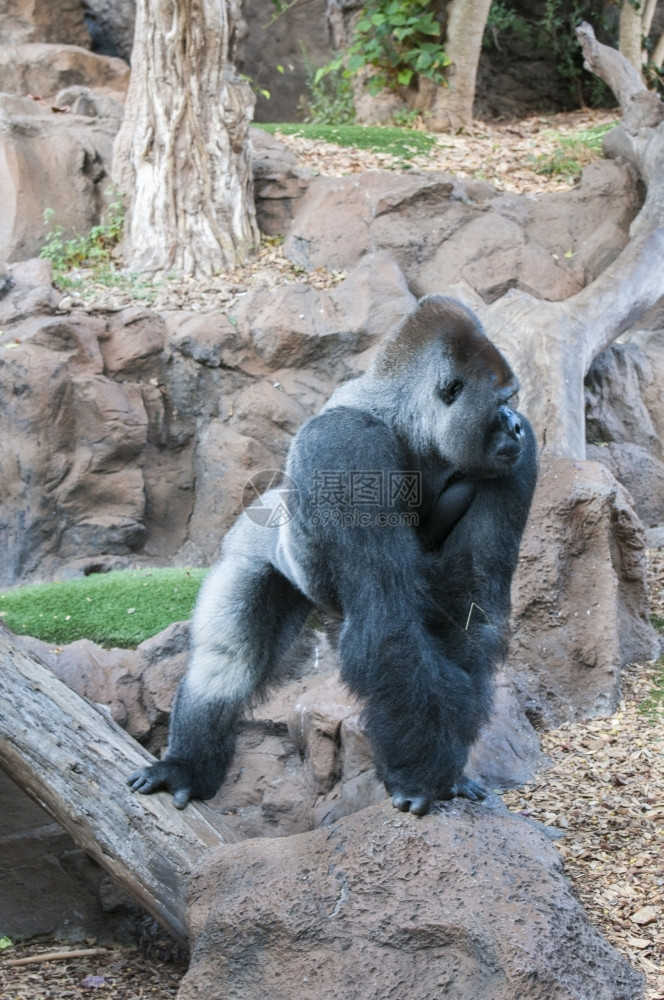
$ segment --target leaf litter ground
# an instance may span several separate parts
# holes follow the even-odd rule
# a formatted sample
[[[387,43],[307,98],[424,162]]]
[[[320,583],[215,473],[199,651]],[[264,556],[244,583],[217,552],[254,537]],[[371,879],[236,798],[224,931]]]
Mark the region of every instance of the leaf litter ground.
[[[540,735],[549,766],[528,786],[503,796],[510,809],[565,832],[557,843],[575,892],[591,920],[646,978],[646,1000],[664,1000],[664,761],[664,667],[661,662],[629,666],[624,673],[619,710],[610,717],[569,724]],[[416,156],[410,163],[414,168],[447,170],[461,177],[482,177],[500,189],[532,194],[570,188],[575,181],[564,172],[540,173],[541,164],[559,155],[561,136],[570,138],[570,160],[597,158],[597,152],[580,153],[573,137],[615,120],[615,112],[582,112],[530,119],[508,125],[481,126],[467,135],[441,137],[436,151],[421,164]],[[42,940],[9,947],[0,952],[0,995],[17,1000],[64,1000],[92,995],[120,1000],[166,1000],[175,996],[185,967],[133,948],[117,946],[92,956],[10,966],[12,959],[81,947]],[[240,293],[263,282],[281,284],[298,279],[329,288],[345,276],[340,272],[302,273],[283,257],[279,247],[266,241],[255,259],[230,276],[165,285],[152,308],[229,308]],[[283,139],[298,156],[301,165],[323,173],[340,175],[375,168],[398,169],[404,165],[383,155],[290,136]],[[664,551],[649,552],[651,611],[664,623]],[[114,310],[136,300],[102,287],[75,305]]]
[[[485,180],[499,191],[533,195],[573,188],[583,167],[600,157],[597,133],[616,121],[617,111],[591,110],[528,118],[507,124],[476,123],[475,129],[456,135],[439,135],[427,155],[415,155],[406,161],[397,155],[352,147],[276,132],[276,136],[297,156],[299,167],[314,173],[340,177],[371,169],[444,171],[459,177]],[[315,288],[330,288],[346,277],[345,271],[319,268],[309,273],[293,264],[284,254],[279,239],[266,237],[255,255],[231,273],[202,278],[177,279],[167,275],[137,278],[119,271],[108,281],[101,281],[92,269],[82,268],[69,273],[68,291],[61,304],[61,312],[81,308],[112,312],[136,304],[155,309],[219,310],[228,314],[243,293],[257,287],[273,287],[303,281]]]

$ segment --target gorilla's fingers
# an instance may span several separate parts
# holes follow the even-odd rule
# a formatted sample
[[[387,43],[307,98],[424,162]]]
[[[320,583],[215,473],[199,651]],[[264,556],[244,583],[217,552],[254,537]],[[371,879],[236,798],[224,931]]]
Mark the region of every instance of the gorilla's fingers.
[[[455,786],[456,790],[454,794],[460,797],[464,797],[472,801],[481,801],[485,799],[487,795],[487,791],[483,786],[469,778],[462,776]]]
[[[151,773],[151,767],[145,767],[131,774],[127,780],[127,782],[132,792],[138,792],[142,794],[147,794],[154,790],[158,785]]]

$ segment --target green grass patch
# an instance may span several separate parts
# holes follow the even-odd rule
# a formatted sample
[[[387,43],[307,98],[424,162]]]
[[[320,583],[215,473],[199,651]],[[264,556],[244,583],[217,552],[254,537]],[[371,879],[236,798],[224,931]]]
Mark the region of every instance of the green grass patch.
[[[363,149],[389,154],[406,161],[417,155],[428,156],[437,144],[437,137],[427,132],[404,128],[381,126],[365,126],[353,124],[343,124],[335,125],[296,123],[282,123],[280,124],[257,124],[258,127],[271,134],[279,132],[285,135],[294,135],[317,141],[324,141],[347,147]]]
[[[649,694],[639,705],[638,709],[639,713],[648,721],[652,723],[661,722],[664,714],[664,657],[661,657],[655,666],[655,671],[653,679],[653,685]]]
[[[82,638],[87,638],[104,647],[133,648],[174,622],[189,619],[206,569],[154,569],[115,571],[62,582],[31,585],[0,592],[0,617],[13,632],[30,636],[61,646]]]

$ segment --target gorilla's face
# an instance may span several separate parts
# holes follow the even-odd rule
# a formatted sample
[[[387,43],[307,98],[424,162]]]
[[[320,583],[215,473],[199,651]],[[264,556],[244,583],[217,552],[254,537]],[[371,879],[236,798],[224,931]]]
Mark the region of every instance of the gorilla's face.
[[[474,314],[457,302],[442,296],[426,296],[386,347],[379,361],[379,374],[389,382],[398,401],[396,423],[405,438],[423,452],[435,452],[460,471],[471,475],[494,476],[508,471],[519,458],[524,443],[522,420],[513,407],[519,383],[504,357],[486,336]]]
[[[524,442],[523,424],[520,415],[513,407],[519,387],[518,382],[492,344],[487,339],[486,346],[499,357],[505,368],[499,380],[488,365],[482,372],[479,365],[462,367],[449,365],[449,354],[446,358],[449,375],[435,393],[429,411],[435,424],[435,447],[443,457],[461,471],[471,474],[486,476],[498,475],[509,470],[519,458]]]

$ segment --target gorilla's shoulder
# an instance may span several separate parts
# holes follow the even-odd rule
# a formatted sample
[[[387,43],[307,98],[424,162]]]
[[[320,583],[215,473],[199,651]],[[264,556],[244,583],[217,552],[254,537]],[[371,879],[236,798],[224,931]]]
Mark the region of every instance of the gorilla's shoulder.
[[[324,458],[329,462],[336,460],[339,468],[362,461],[358,468],[369,468],[368,462],[388,461],[393,464],[402,450],[394,433],[387,423],[376,414],[364,409],[343,405],[326,409],[306,422],[298,432],[291,451],[291,459],[304,455]]]

